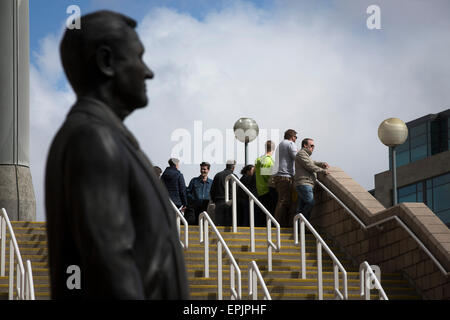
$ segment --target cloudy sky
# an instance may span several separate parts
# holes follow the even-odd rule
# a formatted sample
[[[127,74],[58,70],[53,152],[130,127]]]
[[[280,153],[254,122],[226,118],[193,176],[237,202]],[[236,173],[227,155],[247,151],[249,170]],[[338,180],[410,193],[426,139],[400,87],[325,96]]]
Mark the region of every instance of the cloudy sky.
[[[58,47],[68,16],[66,7],[77,4],[83,14],[100,9],[109,9],[125,13],[138,21],[138,32],[146,48],[145,61],[155,73],[155,78],[148,83],[149,106],[132,114],[126,121],[126,125],[136,136],[155,165],[165,168],[169,157],[178,155],[182,160],[181,169],[187,181],[198,174],[198,164],[201,160],[212,162],[211,176],[223,169],[226,158],[236,158],[242,167],[244,146],[233,139],[232,130],[234,123],[241,117],[254,118],[259,126],[262,138],[250,144],[250,161],[263,152],[261,146],[268,137],[278,141],[285,130],[292,128],[299,132],[299,138],[311,137],[316,139],[316,150],[312,158],[340,167],[367,189],[373,189],[374,174],[388,169],[388,151],[378,140],[377,127],[385,118],[398,117],[406,122],[424,115],[448,109],[450,104],[450,2],[445,0],[333,1],[274,0],[256,1],[212,0],[57,0],[30,1],[31,53],[31,167],[37,202],[37,220],[45,220],[43,196],[44,170],[49,144],[76,98],[65,79],[59,59]],[[367,8],[374,3],[380,8],[381,29],[369,29]]]

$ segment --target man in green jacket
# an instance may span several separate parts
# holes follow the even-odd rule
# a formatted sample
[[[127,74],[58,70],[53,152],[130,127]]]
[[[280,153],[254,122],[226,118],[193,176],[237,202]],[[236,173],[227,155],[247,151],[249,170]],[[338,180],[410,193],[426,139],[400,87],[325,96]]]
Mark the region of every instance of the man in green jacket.
[[[310,157],[313,152],[315,147],[314,140],[309,138],[307,138],[302,141],[302,149],[297,153],[295,161],[295,171],[294,182],[298,196],[298,212],[300,212],[309,220],[312,209],[314,205],[314,198],[313,189],[315,182],[317,173],[321,173],[328,174],[329,165],[325,162],[321,162],[313,161]]]
[[[276,203],[273,202],[274,197],[270,192],[277,192],[274,190],[270,191],[268,184],[269,179],[272,173],[272,168],[274,164],[274,160],[272,157],[272,153],[275,148],[275,144],[269,139],[266,143],[266,151],[265,155],[258,157],[255,162],[255,170],[256,186],[258,195],[258,199],[269,212],[273,214],[275,207]],[[264,226],[266,221],[264,212],[258,208],[254,211],[256,212],[255,219],[255,226]]]

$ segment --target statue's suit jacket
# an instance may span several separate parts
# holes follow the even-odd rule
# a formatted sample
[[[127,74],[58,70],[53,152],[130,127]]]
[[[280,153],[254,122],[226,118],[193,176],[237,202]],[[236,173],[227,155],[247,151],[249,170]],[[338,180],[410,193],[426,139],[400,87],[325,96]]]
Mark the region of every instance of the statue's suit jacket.
[[[175,214],[170,205],[168,194],[161,182],[156,176],[151,162],[140,149],[137,141],[108,106],[94,99],[82,98],[72,108],[63,125],[52,142],[47,161],[45,187],[47,233],[48,237],[51,290],[53,299],[79,298],[84,299],[188,299],[188,288],[184,259],[175,224]],[[81,289],[73,288],[77,283],[77,269],[68,269],[72,264],[79,267]]]

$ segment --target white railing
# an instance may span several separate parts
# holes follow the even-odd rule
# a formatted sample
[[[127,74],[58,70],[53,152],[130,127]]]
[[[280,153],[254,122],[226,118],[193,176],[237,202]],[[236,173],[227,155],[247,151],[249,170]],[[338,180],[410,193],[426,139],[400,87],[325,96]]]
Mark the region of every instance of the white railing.
[[[448,277],[450,274],[434,256],[422,242],[403,222],[398,216],[394,215],[376,222],[369,225],[365,225],[342,201],[321,182],[317,178],[316,182],[342,206],[354,219],[358,222],[362,229],[366,230],[371,228],[382,224],[391,220],[396,220],[399,225],[403,227],[403,228],[416,242],[419,246],[431,259],[436,265],[443,274],[443,275]]]
[[[31,262],[27,259],[27,270],[25,270],[20,252],[13,229],[8,216],[6,210],[2,207],[0,218],[0,236],[1,240],[0,249],[0,276],[5,277],[6,240],[6,226],[10,234],[9,265],[9,288],[8,299],[11,300],[17,299],[18,300],[34,300],[34,287],[31,268]],[[15,256],[17,256],[17,261],[16,290],[17,296],[14,298],[14,264]]]
[[[176,221],[177,229],[180,240],[181,246],[185,249],[189,248],[188,247],[188,223],[181,212],[181,208],[177,208],[175,204],[170,199],[171,204],[173,208],[176,213]],[[184,244],[181,238],[181,222],[182,220],[185,229],[184,236]]]
[[[249,297],[253,297],[253,301],[258,299],[257,289],[258,291],[258,282],[259,282],[263,290],[264,294],[264,300],[272,300],[263,278],[257,265],[255,261],[251,261],[249,265],[248,272],[248,277],[249,283],[248,287],[249,291]]]
[[[325,242],[303,215],[300,213],[294,217],[294,241],[295,245],[299,245],[298,232],[298,225],[300,221],[300,237],[301,259],[301,265],[302,279],[306,279],[306,260],[305,225],[316,238],[317,252],[317,279],[318,283],[317,287],[318,291],[318,299],[323,301],[323,284],[322,261],[322,247],[326,251],[333,261],[334,283],[334,292],[336,297],[342,300],[348,300],[347,273],[345,269]],[[339,287],[339,270],[341,271],[343,284],[343,293],[340,292]]]
[[[204,211],[199,215],[200,237],[200,243],[204,243],[204,268],[205,278],[209,278],[209,224],[218,238],[217,247],[217,262],[218,300],[223,300],[222,279],[222,248],[225,249],[226,254],[230,260],[230,282],[231,300],[239,300],[242,298],[241,281],[241,271],[225,241],[208,214]],[[237,275],[237,289],[236,291],[235,276],[235,272]]]
[[[242,183],[235,175],[231,174],[225,178],[225,202],[232,205],[232,220],[233,232],[237,233],[237,201],[236,184],[246,192],[249,197],[250,238],[251,252],[255,252],[255,238],[254,215],[254,204],[258,205],[261,210],[266,214],[267,230],[267,249],[268,271],[272,271],[272,248],[279,252],[281,248],[280,231],[280,225],[270,213],[260,202]],[[272,242],[272,221],[276,228],[277,243],[276,244]],[[228,182],[231,178],[232,182],[232,200],[229,199],[229,186]]]
[[[366,300],[370,300],[370,292],[371,288],[377,289],[379,293],[379,300],[389,300],[384,290],[381,285],[380,280],[366,260],[360,266],[360,289],[361,289],[360,293],[361,297]]]

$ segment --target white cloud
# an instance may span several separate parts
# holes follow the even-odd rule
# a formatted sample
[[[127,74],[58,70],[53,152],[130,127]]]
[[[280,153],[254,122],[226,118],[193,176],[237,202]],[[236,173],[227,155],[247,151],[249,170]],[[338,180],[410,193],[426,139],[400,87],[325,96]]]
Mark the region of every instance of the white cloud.
[[[333,2],[333,9],[311,7],[297,1],[291,2],[282,1],[269,12],[242,2],[232,2],[228,8],[209,14],[200,21],[189,15],[164,8],[152,10],[140,23],[138,31],[147,50],[145,58],[157,76],[149,84],[150,106],[134,113],[125,123],[135,133],[143,148],[157,166],[164,167],[176,142],[170,140],[172,132],[181,127],[193,131],[195,120],[203,120],[203,129],[216,128],[224,132],[231,128],[236,120],[243,116],[255,118],[261,128],[285,130],[291,128],[298,130],[301,137],[316,138],[317,150],[314,157],[342,168],[367,189],[373,188],[373,175],[388,168],[387,149],[378,141],[377,129],[382,120],[394,116],[406,121],[448,108],[450,92],[446,87],[450,81],[450,68],[448,62],[450,43],[443,14],[445,3],[441,2],[435,7],[427,6],[427,17],[437,17],[435,24],[412,24],[407,26],[402,22],[405,14],[413,21],[419,21],[424,8],[418,1],[398,2],[381,2],[383,30],[367,31],[365,10],[370,3]],[[34,180],[42,169],[46,155],[45,150],[68,108],[72,97],[69,89],[55,90],[46,75],[57,71],[52,64],[55,39],[48,38],[36,61],[42,66],[32,72],[32,108],[36,110],[32,119],[32,145],[39,138],[43,146],[32,159]],[[181,166],[187,181],[198,173],[198,164]],[[224,165],[213,165],[212,173],[218,172]],[[55,113],[51,119],[43,117],[44,113]],[[43,188],[35,182],[36,189]]]

